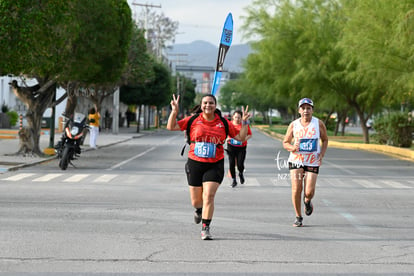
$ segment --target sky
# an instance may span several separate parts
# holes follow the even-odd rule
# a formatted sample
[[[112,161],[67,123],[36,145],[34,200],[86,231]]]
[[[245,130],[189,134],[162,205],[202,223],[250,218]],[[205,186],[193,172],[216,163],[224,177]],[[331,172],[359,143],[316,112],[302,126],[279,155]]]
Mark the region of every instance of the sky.
[[[251,5],[254,0],[153,0],[149,1],[141,0],[128,0],[132,10],[133,16],[135,13],[140,14],[144,7],[136,5],[132,5],[132,3],[141,4],[146,4],[156,6],[150,9],[158,13],[162,13],[171,20],[179,22],[178,34],[176,35],[175,44],[186,43],[190,43],[196,40],[206,40],[214,45],[219,44],[222,31],[226,17],[231,11],[233,18],[233,40],[232,44],[240,44],[248,42],[242,39],[241,26],[243,22],[240,16],[246,16],[245,7]]]

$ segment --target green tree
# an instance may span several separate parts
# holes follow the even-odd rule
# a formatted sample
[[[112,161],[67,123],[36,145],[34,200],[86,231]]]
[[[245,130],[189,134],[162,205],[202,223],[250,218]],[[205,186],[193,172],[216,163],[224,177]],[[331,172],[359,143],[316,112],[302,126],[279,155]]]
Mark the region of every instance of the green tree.
[[[248,86],[242,77],[239,79],[235,79],[227,81],[220,89],[219,96],[219,103],[221,107],[222,111],[229,112],[240,107],[240,106],[251,105],[253,100],[250,95]]]
[[[148,53],[146,43],[144,36],[144,30],[140,29],[134,24],[130,46],[128,54],[127,66],[122,75],[122,84],[131,86],[138,85],[142,85],[154,79],[153,61],[152,57]]]
[[[41,154],[39,144],[41,121],[43,113],[52,103],[57,79],[62,74],[62,70],[70,56],[71,51],[69,34],[77,34],[76,24],[74,24],[70,3],[66,1],[26,1],[22,0],[18,1],[2,0],[0,4],[0,50],[2,54],[0,58],[1,74],[25,75],[36,78],[38,85],[31,87],[20,87],[16,81],[12,83],[13,90],[17,97],[28,106],[26,117],[34,140],[34,153]]]
[[[178,74],[178,75],[172,78],[172,84],[170,96],[169,94],[167,99],[171,100],[172,94],[180,95],[180,116],[184,116],[184,115],[189,113],[192,108],[200,102],[196,102],[195,84],[192,79],[186,77]],[[180,83],[177,86],[177,80]]]
[[[99,2],[93,1],[86,2],[82,1],[76,1],[77,6],[74,10],[78,22],[80,31],[73,44],[74,45],[73,52],[74,58],[70,60],[73,63],[68,63],[66,72],[68,73],[67,79],[70,85],[66,85],[70,98],[67,103],[66,113],[70,115],[75,108],[76,104],[76,99],[80,91],[94,104],[100,109],[101,104],[105,98],[113,94],[122,82],[122,76],[126,75],[126,66],[128,62],[131,38],[133,33],[133,24],[129,7],[126,1],[108,0],[99,0]],[[78,90],[71,91],[72,86],[78,88]]]
[[[245,77],[254,89],[250,90],[251,97],[259,101],[254,107],[264,112],[271,108],[277,108],[282,110],[286,110],[290,107],[295,104],[297,96],[293,97],[300,87],[295,87],[291,81],[295,72],[296,48],[296,41],[299,34],[293,27],[290,21],[292,16],[290,10],[286,8],[282,9],[281,1],[277,1],[278,5],[274,1],[264,0],[256,0],[247,10],[248,14],[244,23],[243,27],[248,37],[258,34],[260,35],[259,40],[253,41],[251,44],[253,51],[248,57],[245,64]],[[256,107],[259,103],[260,107]]]
[[[154,11],[143,10],[139,17],[138,22],[138,26],[146,32],[145,36],[147,40],[148,44],[148,48],[151,53],[157,58],[161,58],[162,54],[162,50],[167,47],[168,42],[174,43],[178,28],[178,22],[172,20],[164,15],[163,13],[159,14]]]
[[[162,106],[168,104],[171,94],[171,74],[167,67],[163,64],[155,62],[153,65],[154,79],[141,84],[133,85],[125,85],[121,87],[120,94],[120,100],[124,103],[130,105],[137,105],[139,109],[139,114],[141,113],[140,110],[141,105],[156,106],[158,109]],[[138,120],[137,132],[139,132],[140,126],[140,120]],[[145,125],[149,125],[146,122]]]
[[[84,1],[78,0],[59,1],[55,0],[36,1],[24,0],[0,0],[0,7],[0,60],[0,72],[33,78],[37,79],[38,84],[31,87],[24,85],[18,87],[17,82],[13,83],[13,89],[17,97],[28,106],[26,117],[34,139],[34,153],[41,154],[39,144],[41,120],[45,110],[62,101],[67,95],[54,102],[56,86],[61,84],[74,90],[91,86],[95,92],[120,78],[120,74],[126,61],[126,54],[129,44],[130,29],[132,25],[131,14],[127,1],[111,0]]]
[[[279,109],[289,108],[291,114],[297,114],[297,100],[303,97],[312,97],[317,104],[317,108],[330,114],[335,111],[345,118],[347,110],[351,108],[356,111],[362,122],[366,121],[381,104],[379,92],[368,85],[359,78],[355,78],[358,61],[349,57],[340,43],[345,25],[349,19],[344,12],[342,4],[335,0],[300,0],[296,1],[282,0],[277,1],[257,0],[248,11],[248,16],[244,26],[249,34],[260,33],[260,39],[252,44],[255,53],[248,57],[246,65],[246,77],[261,91],[262,99]],[[362,126],[364,130],[365,142],[369,144],[369,135],[364,122]]]
[[[414,87],[413,75],[414,69],[412,62],[414,51],[412,47],[414,40],[412,29],[414,25],[413,17],[414,11],[414,2],[410,0],[392,1],[376,0],[354,1],[343,1],[344,10],[349,18],[345,27],[341,45],[348,56],[358,64],[355,69],[355,74],[350,77],[354,79],[361,79],[370,90],[370,99],[378,97],[382,100],[382,105],[387,107],[404,102],[413,102],[413,96],[412,91]]]
[[[152,82],[149,83],[147,89],[151,91],[151,99],[150,104],[157,107],[156,111],[158,116],[156,117],[160,120],[161,111],[161,107],[169,104],[171,97],[171,74],[169,70],[165,65],[157,62],[154,66],[155,78]],[[156,125],[158,126],[160,125],[159,120]]]

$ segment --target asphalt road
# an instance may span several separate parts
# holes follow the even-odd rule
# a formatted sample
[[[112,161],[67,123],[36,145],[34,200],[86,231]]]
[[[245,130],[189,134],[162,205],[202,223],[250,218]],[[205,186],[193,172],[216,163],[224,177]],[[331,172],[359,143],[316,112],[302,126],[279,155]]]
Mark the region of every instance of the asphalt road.
[[[248,147],[246,166],[246,183],[233,189],[229,187],[231,180],[226,177],[216,196],[216,206],[212,227],[213,241],[201,241],[200,236],[200,225],[194,225],[184,170],[186,157],[179,156],[184,142],[182,133],[162,131],[110,147],[84,153],[67,171],[60,171],[56,160],[43,164],[0,175],[0,275],[319,275],[414,275],[414,220],[413,216],[414,164],[378,154],[329,148],[320,171],[314,203],[315,210],[312,216],[303,218],[305,227],[293,228],[294,215],[286,162],[288,154],[282,147],[280,142],[255,131]]]

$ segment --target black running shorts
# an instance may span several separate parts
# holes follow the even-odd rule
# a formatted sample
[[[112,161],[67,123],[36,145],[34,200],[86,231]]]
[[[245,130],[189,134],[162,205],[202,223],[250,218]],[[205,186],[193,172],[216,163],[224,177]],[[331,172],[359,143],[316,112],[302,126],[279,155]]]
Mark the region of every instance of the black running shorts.
[[[211,181],[212,182],[216,182],[220,184],[223,180],[224,176],[224,158],[219,161],[214,163],[209,163],[196,161],[189,158],[185,166],[185,170],[187,177],[188,185],[196,187],[202,187],[202,183]]]
[[[317,174],[319,173],[319,166],[306,166],[302,164],[295,164],[291,162],[289,162],[289,170],[296,169],[303,169],[305,173],[306,172],[311,172]]]

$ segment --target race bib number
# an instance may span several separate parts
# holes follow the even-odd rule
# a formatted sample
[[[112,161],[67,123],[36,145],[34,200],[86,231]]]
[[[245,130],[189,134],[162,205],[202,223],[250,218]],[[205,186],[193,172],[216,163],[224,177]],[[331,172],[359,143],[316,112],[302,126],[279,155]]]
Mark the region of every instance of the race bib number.
[[[231,137],[230,142],[231,145],[240,146],[242,145],[242,142],[237,140],[233,138],[232,139]]]
[[[317,147],[318,139],[307,139],[304,138],[300,139],[299,147],[299,151],[308,153],[315,152],[317,151]]]
[[[215,158],[216,156],[216,144],[204,142],[196,142],[195,145],[194,150],[194,154],[199,157],[204,158]]]

